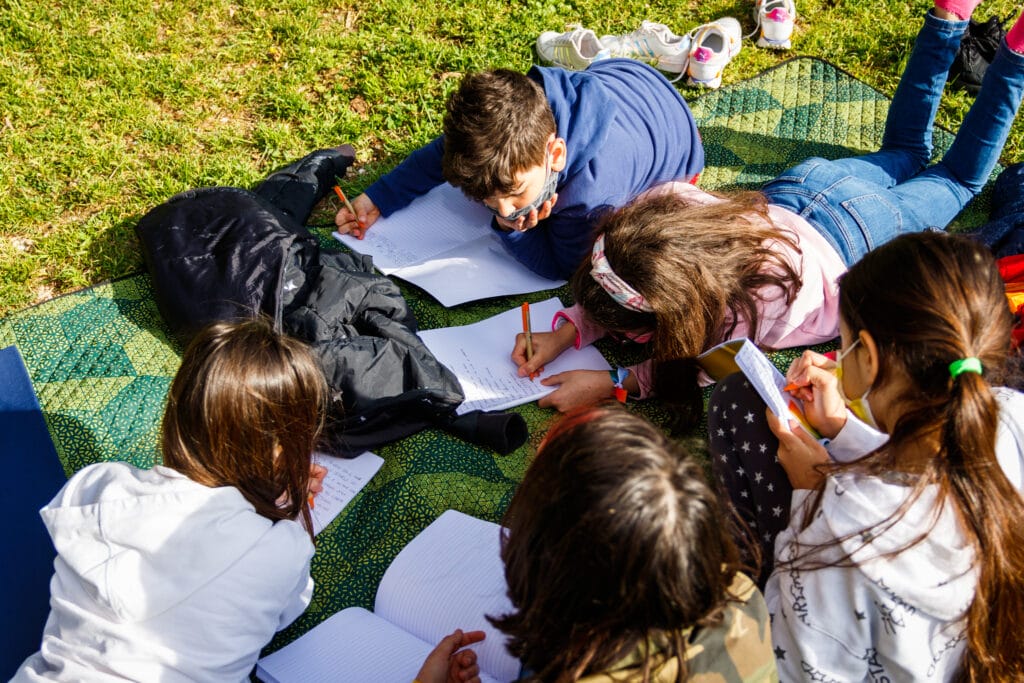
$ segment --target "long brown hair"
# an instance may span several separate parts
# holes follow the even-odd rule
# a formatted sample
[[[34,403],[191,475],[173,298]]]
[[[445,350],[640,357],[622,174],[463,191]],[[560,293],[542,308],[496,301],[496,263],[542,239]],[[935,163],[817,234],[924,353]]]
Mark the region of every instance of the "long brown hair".
[[[751,192],[735,194],[715,204],[691,204],[674,194],[646,195],[607,216],[597,231],[604,235],[605,255],[616,274],[644,296],[654,313],[637,312],[619,305],[593,280],[589,257],[580,266],[571,280],[574,297],[592,321],[612,332],[653,329],[652,354],[655,363],[655,391],[660,398],[672,406],[678,418],[675,429],[690,429],[701,419],[702,409],[695,357],[712,346],[729,338],[741,320],[748,323],[753,336],[759,324],[757,289],[776,286],[779,296],[790,302],[802,283],[798,271],[771,246],[780,242],[798,250],[793,238],[770,222],[763,194]]]
[[[505,69],[468,74],[448,102],[444,125],[443,175],[450,184],[461,189],[468,197],[481,201],[499,194],[510,194],[517,186],[516,175],[534,166],[544,165],[549,136],[557,131],[554,117],[544,89],[525,74]]]
[[[643,670],[645,682],[661,656],[679,658],[679,681],[685,678],[686,628],[718,624],[729,596],[728,589],[737,570],[738,554],[728,534],[726,518],[700,467],[661,431],[643,419],[616,407],[593,407],[570,413],[549,431],[513,499],[503,522],[508,530],[501,549],[514,613],[489,620],[510,637],[508,648],[544,681],[570,682],[603,671],[645,643],[661,645],[661,653],[647,652]]]
[[[180,368],[172,384],[162,426],[162,452],[164,464],[209,487],[232,486],[238,489],[259,514],[272,520],[303,518],[307,531],[311,529],[307,500],[311,459],[323,422],[326,386],[321,370],[303,343],[276,332],[267,320],[260,318],[240,322],[211,324],[199,332],[185,351]],[[286,491],[288,502],[279,508],[277,500]]]
[[[866,255],[846,273],[840,284],[840,314],[851,332],[868,331],[879,348],[879,364],[874,386],[881,386],[897,372],[907,378],[907,388],[895,401],[897,415],[887,445],[866,459],[834,469],[886,473],[898,465],[900,453],[927,443],[937,444],[933,456],[927,459],[908,500],[915,500],[927,485],[938,485],[938,500],[953,505],[961,527],[973,547],[978,578],[974,599],[967,613],[967,642],[960,679],[966,681],[1019,681],[1024,674],[1024,647],[1017,631],[1024,620],[1024,500],[1005,475],[995,456],[998,410],[988,378],[999,378],[1010,350],[1011,315],[997,267],[988,249],[964,237],[927,232],[902,236]],[[980,358],[985,374],[967,372],[952,378],[949,364],[968,357]],[[907,506],[877,526],[884,533]]]

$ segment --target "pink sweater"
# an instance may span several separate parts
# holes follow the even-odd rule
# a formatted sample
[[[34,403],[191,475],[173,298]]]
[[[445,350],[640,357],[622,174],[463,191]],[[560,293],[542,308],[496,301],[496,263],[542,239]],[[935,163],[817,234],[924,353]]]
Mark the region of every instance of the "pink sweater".
[[[782,254],[801,276],[803,283],[791,303],[787,304],[777,288],[764,288],[758,292],[760,328],[752,340],[760,346],[775,349],[815,344],[835,338],[839,332],[839,297],[838,278],[847,270],[838,253],[804,218],[782,207],[769,205],[768,212],[771,219],[778,227],[793,234],[800,251],[796,251],[783,243],[772,243],[769,248]],[[552,330],[569,320],[577,327],[576,348],[590,344],[605,335],[605,330],[589,320],[579,305],[560,311],[552,320]],[[674,182],[652,188],[648,193],[675,193],[692,203],[712,204],[721,200],[689,184]],[[640,398],[651,396],[653,381],[652,373],[653,362],[649,360],[629,368],[637,378],[640,388]],[[740,320],[730,337],[751,337],[748,321]],[[701,385],[711,384],[711,380],[702,374]],[[723,338],[716,340],[715,344],[725,341],[723,328]]]

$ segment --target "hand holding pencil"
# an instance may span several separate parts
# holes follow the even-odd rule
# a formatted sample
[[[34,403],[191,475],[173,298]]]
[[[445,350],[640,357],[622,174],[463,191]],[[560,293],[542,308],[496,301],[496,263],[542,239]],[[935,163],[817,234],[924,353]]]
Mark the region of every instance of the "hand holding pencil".
[[[358,239],[363,239],[365,232],[380,216],[380,212],[369,196],[364,193],[357,196],[350,202],[344,192],[339,185],[334,185],[334,191],[343,204],[335,216],[336,231],[340,234],[350,233]]]

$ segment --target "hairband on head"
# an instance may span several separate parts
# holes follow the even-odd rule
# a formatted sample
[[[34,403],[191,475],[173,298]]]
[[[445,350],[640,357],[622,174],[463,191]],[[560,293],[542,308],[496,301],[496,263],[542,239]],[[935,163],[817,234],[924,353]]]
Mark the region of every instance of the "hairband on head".
[[[591,257],[591,276],[615,301],[625,308],[641,312],[653,312],[653,308],[640,293],[619,277],[612,269],[605,256],[604,243],[604,234],[602,233],[596,240],[593,247]]]

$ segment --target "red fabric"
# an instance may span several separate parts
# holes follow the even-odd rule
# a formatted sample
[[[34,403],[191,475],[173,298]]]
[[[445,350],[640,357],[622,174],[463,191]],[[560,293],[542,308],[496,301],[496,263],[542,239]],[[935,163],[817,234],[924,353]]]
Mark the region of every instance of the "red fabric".
[[[1024,254],[1004,257],[996,261],[1001,276],[1006,284],[1006,293],[1011,308],[1019,319],[1011,332],[1013,347],[1018,348],[1024,347]]]

